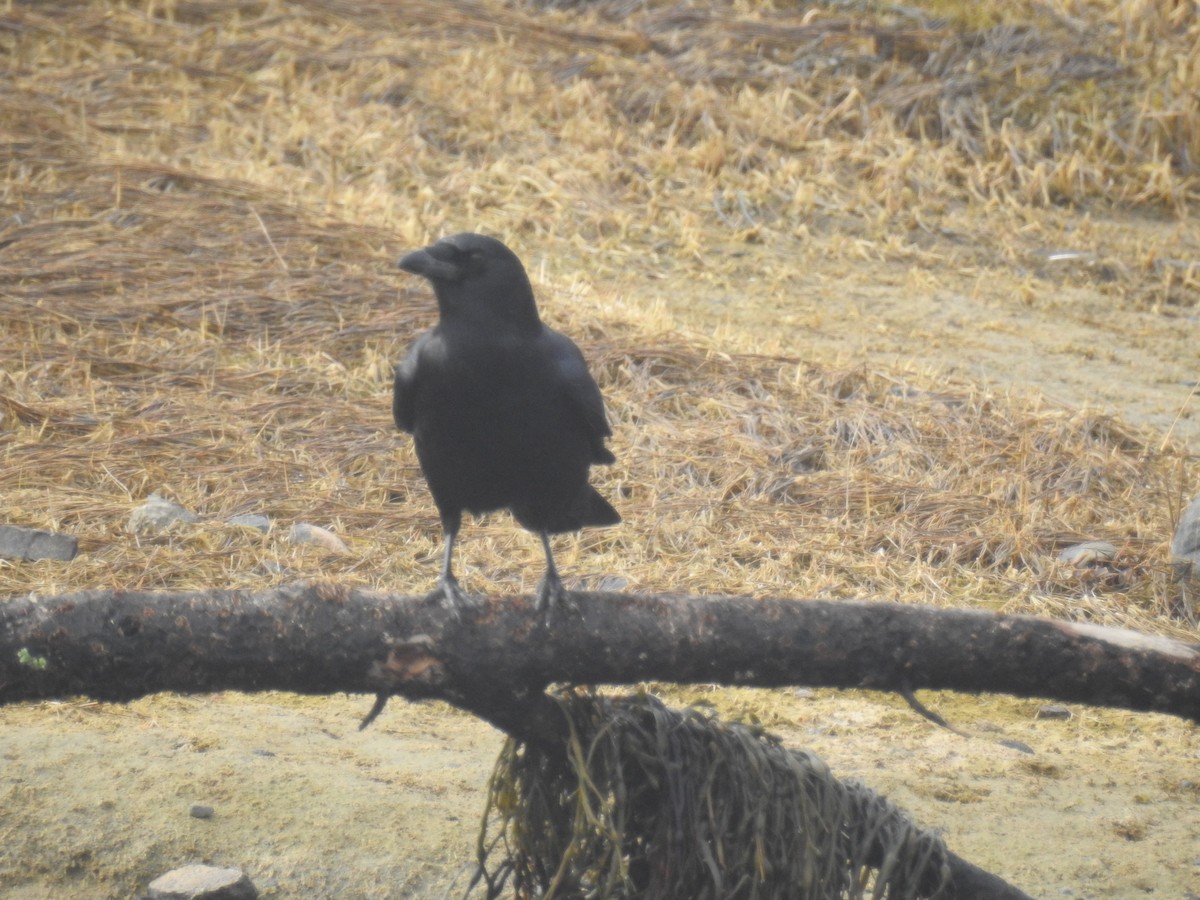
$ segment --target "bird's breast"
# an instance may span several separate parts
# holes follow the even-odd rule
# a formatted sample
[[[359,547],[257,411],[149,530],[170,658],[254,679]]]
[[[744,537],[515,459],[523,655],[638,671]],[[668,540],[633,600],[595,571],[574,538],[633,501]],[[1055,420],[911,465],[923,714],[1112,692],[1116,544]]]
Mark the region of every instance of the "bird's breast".
[[[510,506],[535,493],[548,490],[553,494],[577,492],[584,485],[591,452],[585,431],[573,426],[569,405],[551,366],[518,353],[498,353],[493,350],[471,356],[456,352],[443,358],[443,364],[422,372],[414,412],[414,439],[422,469],[433,491],[452,505],[476,511]]]

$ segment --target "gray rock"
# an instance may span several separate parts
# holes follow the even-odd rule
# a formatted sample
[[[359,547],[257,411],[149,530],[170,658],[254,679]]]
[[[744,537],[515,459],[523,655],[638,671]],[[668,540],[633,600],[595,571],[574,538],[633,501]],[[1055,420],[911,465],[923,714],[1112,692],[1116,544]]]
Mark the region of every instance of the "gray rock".
[[[1196,566],[1200,566],[1200,496],[1197,496],[1184,511],[1181,516],[1171,543],[1171,553],[1176,558],[1189,561]]]
[[[1051,704],[1041,706],[1034,717],[1038,719],[1059,720],[1068,720],[1072,718],[1072,713],[1070,709],[1064,706]]]
[[[30,561],[37,560],[71,561],[77,553],[77,541],[74,536],[53,532],[7,525],[0,525],[0,558]]]
[[[289,540],[293,543],[305,543],[325,548],[334,552],[345,554],[349,553],[348,548],[341,538],[329,530],[306,522],[298,522],[293,525],[289,535]]]
[[[256,529],[266,534],[270,529],[271,525],[271,521],[267,516],[256,514],[235,515],[226,521],[226,525],[244,527]]]
[[[198,516],[179,505],[162,497],[157,493],[152,493],[143,505],[132,511],[128,524],[128,529],[135,534],[149,534],[160,533],[177,522],[191,524],[199,521]]]
[[[197,804],[193,804],[190,808],[189,813],[192,817],[200,819],[210,819],[214,814],[214,809],[211,805]]]
[[[1070,546],[1061,551],[1058,557],[1058,561],[1080,568],[1112,560],[1116,556],[1117,548],[1107,541],[1093,540]]]
[[[148,896],[153,900],[257,900],[258,891],[247,875],[238,869],[201,865],[189,865],[168,872],[150,883]]]

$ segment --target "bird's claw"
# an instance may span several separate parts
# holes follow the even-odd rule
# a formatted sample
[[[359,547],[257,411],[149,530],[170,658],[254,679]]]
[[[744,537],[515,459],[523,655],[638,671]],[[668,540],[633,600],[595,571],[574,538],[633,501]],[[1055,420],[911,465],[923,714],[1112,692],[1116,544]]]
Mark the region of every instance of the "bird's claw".
[[[441,577],[436,587],[425,598],[427,603],[440,605],[456,613],[466,610],[477,609],[481,604],[477,599],[470,596],[463,591],[457,580],[452,577]]]
[[[555,609],[561,606],[571,606],[571,600],[560,578],[548,575],[542,579],[537,592],[536,605],[537,610],[545,613],[547,622],[549,621]]]

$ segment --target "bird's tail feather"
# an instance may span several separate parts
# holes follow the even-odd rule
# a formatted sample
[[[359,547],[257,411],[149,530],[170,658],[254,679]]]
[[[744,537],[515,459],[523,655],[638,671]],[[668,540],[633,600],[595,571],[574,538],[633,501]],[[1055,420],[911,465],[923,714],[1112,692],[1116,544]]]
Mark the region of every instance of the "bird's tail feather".
[[[583,524],[587,526],[607,526],[619,524],[622,520],[621,516],[609,502],[593,488],[589,484],[586,498],[587,508],[584,515]]]
[[[621,515],[590,485],[586,485],[582,493],[566,508],[559,509],[551,516],[538,515],[532,510],[514,507],[512,511],[520,524],[529,530],[537,532],[560,533],[576,531],[589,526],[606,526],[615,525],[621,522]]]

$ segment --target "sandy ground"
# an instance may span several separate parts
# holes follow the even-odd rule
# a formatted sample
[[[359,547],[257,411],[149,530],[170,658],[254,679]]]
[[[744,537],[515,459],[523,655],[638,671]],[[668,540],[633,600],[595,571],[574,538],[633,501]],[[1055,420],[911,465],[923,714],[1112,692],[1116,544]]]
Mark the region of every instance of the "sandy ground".
[[[12,899],[135,897],[152,876],[178,864],[199,861],[244,867],[268,897],[443,897],[451,884],[466,885],[486,780],[501,736],[451,708],[391,705],[378,725],[360,734],[355,723],[370,703],[367,697],[304,699],[284,695],[194,697],[159,696],[124,707],[70,704],[9,709],[2,713],[3,807],[24,812],[0,825],[0,881]],[[1040,897],[1188,897],[1200,876],[1200,741],[1196,728],[1164,717],[1076,709],[1071,721],[1037,720],[1037,703],[932,697],[933,706],[982,735],[970,740],[934,728],[891,697],[821,692],[811,695],[778,692],[771,700],[772,730],[824,757],[840,776],[856,776],[945,834],[951,848]],[[722,690],[714,701],[733,715],[744,701],[761,711],[761,701]],[[1033,756],[1006,749],[991,739],[1000,735],[1034,747]],[[214,807],[211,820],[190,817],[194,802]]]
[[[218,696],[190,698],[159,696],[124,707],[71,703],[0,709],[0,896],[14,900],[132,897],[166,869],[195,860],[243,867],[268,897],[433,898],[456,895],[467,881],[487,777],[502,739],[487,727],[446,707],[391,704],[375,727],[356,731],[369,697]],[[917,718],[896,698],[872,694],[772,692],[749,703],[742,692],[718,691],[709,698],[729,716],[769,707],[768,727],[825,757],[839,775],[859,777],[944,834],[952,849],[1039,897],[1158,897],[1179,900],[1200,894],[1200,729],[1169,718],[1076,708],[1070,721],[1037,720],[1038,703],[945,696],[926,699],[955,722],[983,736],[965,740]],[[1101,293],[1078,283],[1026,293],[1027,277],[1016,268],[920,267],[907,262],[865,261],[861,265],[811,266],[783,283],[710,281],[682,298],[675,286],[688,273],[668,270],[656,281],[615,283],[611,289],[665,303],[680,330],[727,339],[731,346],[784,349],[821,362],[939,373],[952,380],[980,382],[999,392],[1043,392],[1053,404],[1108,410],[1200,448],[1195,398],[1197,318],[1115,306]],[[1030,756],[1003,748],[991,739],[999,733],[1035,748]],[[188,815],[196,802],[215,808],[211,820]],[[763,265],[751,249],[747,268]]]

